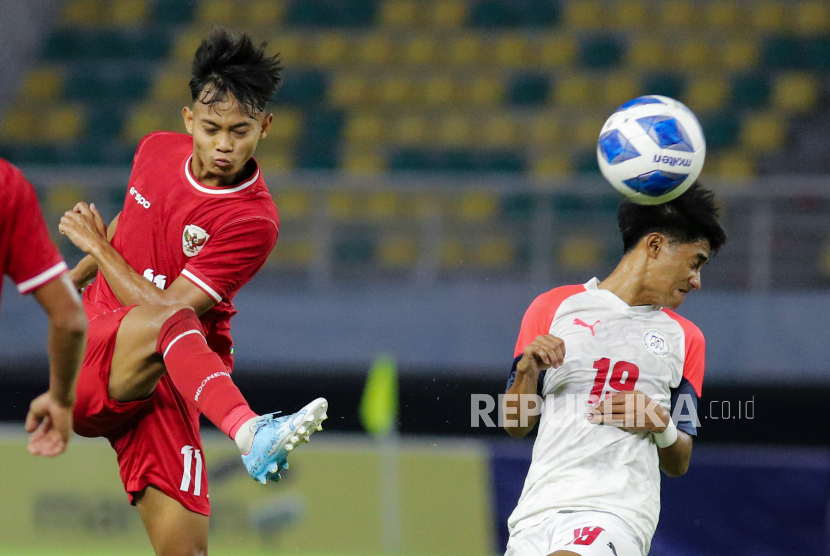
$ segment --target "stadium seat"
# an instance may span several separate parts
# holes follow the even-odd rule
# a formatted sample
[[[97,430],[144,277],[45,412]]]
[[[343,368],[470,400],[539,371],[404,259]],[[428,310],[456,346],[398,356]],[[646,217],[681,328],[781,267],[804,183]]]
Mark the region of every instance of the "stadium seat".
[[[348,107],[359,106],[364,104],[371,100],[372,86],[366,80],[364,76],[358,73],[347,72],[334,77],[328,90],[328,97],[331,104],[337,107]]]
[[[533,175],[536,179],[543,180],[549,180],[562,179],[568,177],[573,173],[573,169],[570,157],[561,153],[560,154],[547,152],[535,158],[532,168]]]
[[[592,78],[584,74],[571,74],[560,79],[554,84],[551,97],[554,105],[563,107],[582,106],[590,104],[594,102],[594,96],[595,88]]]
[[[502,147],[516,147],[523,138],[520,129],[520,125],[516,118],[506,113],[494,114],[487,117],[478,132],[474,134],[473,140],[477,143],[487,148]]]
[[[124,116],[121,110],[113,110],[107,106],[100,106],[96,104],[92,104],[87,107],[88,112],[85,129],[85,139],[92,142],[105,143],[117,139],[122,129],[124,122]]]
[[[375,112],[352,112],[348,118],[346,123],[344,135],[347,142],[352,145],[364,145],[373,146],[387,140],[386,118],[381,113]]]
[[[63,77],[62,73],[59,69],[52,67],[38,67],[28,72],[25,77],[22,85],[17,97],[19,102],[26,103],[33,101],[43,102],[44,101],[55,101],[60,95],[62,91]]]
[[[742,26],[745,17],[741,6],[739,6],[736,0],[717,0],[709,3],[706,8],[706,23],[709,28],[727,31],[731,31]]]
[[[412,103],[415,97],[416,92],[420,92],[419,87],[415,87],[410,76],[400,75],[394,75],[382,79],[376,91],[376,97],[379,102],[383,104],[402,106]]]
[[[310,217],[313,205],[311,196],[307,192],[302,189],[296,188],[290,188],[277,191],[272,191],[272,195],[278,208],[281,220],[300,220]]]
[[[348,174],[361,176],[376,175],[382,173],[386,168],[386,164],[384,158],[379,155],[376,149],[359,149],[357,150],[347,150],[343,155],[342,168]]]
[[[552,34],[544,37],[541,42],[538,48],[538,62],[541,67],[546,68],[560,68],[569,67],[573,62],[576,56],[577,48],[576,40],[572,37],[561,34]]]
[[[90,197],[86,188],[83,184],[75,183],[57,183],[48,188],[47,193],[45,207],[48,211],[55,215],[61,215],[65,212],[72,209],[78,202],[84,201],[88,201]]]
[[[282,86],[276,95],[276,99],[279,104],[288,104],[302,106],[306,106],[320,103],[326,97],[327,79],[326,74],[321,71],[310,70],[308,71],[302,71],[286,72]]]
[[[654,94],[666,96],[673,98],[680,98],[684,96],[686,83],[683,75],[674,73],[655,73],[646,77],[644,91],[647,94]]]
[[[532,143],[546,150],[553,146],[557,145],[564,141],[567,134],[563,132],[563,126],[561,120],[560,122],[555,113],[547,112],[542,112],[534,115],[530,121],[529,132]]]
[[[781,74],[776,77],[773,85],[772,102],[773,107],[792,113],[804,113],[815,107],[818,100],[820,85],[816,77],[808,74]]]
[[[439,76],[430,77],[425,83],[421,84],[416,88],[419,100],[429,106],[441,106],[450,104],[458,100],[457,85],[454,78],[448,75],[444,76]]]
[[[606,118],[604,115],[602,117],[590,116],[580,118],[569,141],[574,145],[578,147],[592,148],[596,151],[596,144],[601,130]]]
[[[722,180],[742,182],[747,180],[755,175],[755,165],[752,156],[739,151],[727,152],[718,154],[713,161],[713,173]]]
[[[309,267],[315,260],[317,256],[317,249],[312,241],[305,239],[296,240],[294,239],[280,239],[275,247],[271,252],[267,260],[268,265],[278,268],[293,269]]]
[[[386,220],[396,218],[399,214],[402,208],[398,195],[392,191],[373,191],[367,200],[366,215],[373,220]]]
[[[456,239],[444,238],[441,244],[439,252],[439,256],[440,266],[445,269],[453,269],[458,268],[464,264],[466,258],[463,244]]]
[[[778,31],[782,29],[786,26],[788,19],[787,17],[791,10],[785,7],[784,2],[777,0],[759,0],[749,4],[751,24],[759,31],[770,32]],[[791,6],[790,2],[786,3]]]
[[[260,145],[266,145],[269,143],[279,143],[293,140],[300,135],[303,128],[304,119],[301,111],[295,108],[287,107],[280,107],[272,109],[273,117],[272,126],[267,138],[260,143]]]
[[[392,127],[393,131],[390,138],[391,142],[395,145],[409,147],[420,146],[426,144],[429,135],[428,132],[429,124],[427,119],[423,116],[419,114],[403,114],[397,118]]]
[[[604,257],[604,247],[603,243],[592,237],[585,236],[567,237],[558,248],[557,264],[565,269],[573,271],[584,271],[594,267],[601,263]]]
[[[706,115],[699,115],[700,122],[704,132],[707,142],[707,149],[713,149],[732,146],[737,142],[740,129],[740,122],[734,110]]]
[[[72,0],[63,4],[60,20],[64,26],[90,26],[100,24],[103,18],[104,4],[101,0]]]
[[[352,0],[345,2],[338,0],[303,0],[291,3],[286,15],[286,22],[293,26],[314,28],[325,27],[340,27],[359,28],[369,26],[375,19],[375,2],[371,0]]]
[[[191,63],[194,55],[201,42],[205,37],[204,32],[200,29],[194,29],[190,30],[184,30],[176,35],[170,50],[173,60],[183,64]]]
[[[728,42],[721,50],[722,54],[722,65],[729,71],[741,70],[757,67],[759,61],[759,54],[757,40],[745,40],[739,39]]]
[[[437,28],[455,28],[461,26],[467,16],[468,3],[463,0],[434,0],[427,12],[427,19],[428,23]]]
[[[191,95],[188,84],[190,72],[190,68],[181,64],[171,64],[157,75],[154,80],[151,89],[150,98],[155,101],[171,103],[178,102],[183,106],[191,101]]]
[[[319,141],[313,138],[302,138],[294,147],[291,159],[294,167],[304,170],[333,170],[338,167],[340,159],[340,153],[335,142],[329,141]]]
[[[65,79],[64,96],[68,100],[88,101],[93,100],[134,101],[143,98],[149,87],[149,79],[139,72],[126,71],[120,72],[109,71],[109,68],[104,68],[88,66],[79,66],[72,69]]]
[[[326,204],[329,216],[336,221],[347,221],[356,219],[361,216],[360,204],[357,193],[349,191],[333,191],[328,194],[326,198]]]
[[[754,73],[750,74],[737,74],[732,76],[732,101],[736,107],[755,109],[764,107],[768,105],[771,89],[771,84],[769,78],[763,74]]]
[[[690,80],[689,86],[683,99],[684,103],[694,112],[705,112],[720,109],[729,99],[729,88],[724,78],[714,76],[700,76]]]
[[[154,21],[161,24],[174,25],[180,25],[191,21],[194,13],[197,0],[157,0],[153,17]]]
[[[514,76],[508,92],[508,102],[513,105],[525,106],[532,105],[540,105],[545,103],[550,94],[551,86],[550,80],[548,76],[535,73],[523,73]]]
[[[436,38],[430,36],[421,35],[412,37],[405,43],[403,59],[407,65],[419,66],[432,64],[436,61],[438,46]]]
[[[379,17],[381,23],[387,26],[395,27],[410,28],[416,24],[421,8],[415,0],[385,0],[381,5]]]
[[[332,66],[342,64],[352,50],[347,40],[342,34],[335,31],[336,32],[329,32],[321,33],[312,44],[314,50],[312,56],[312,61],[315,66]]]
[[[357,60],[363,64],[375,66],[384,66],[390,63],[392,59],[391,39],[388,35],[381,33],[370,33],[363,36],[358,45],[356,55]]]
[[[0,126],[0,137],[3,143],[9,144],[34,142],[38,139],[36,131],[38,128],[37,119],[33,110],[13,109],[5,111]]]
[[[58,106],[47,110],[40,122],[39,133],[44,141],[51,142],[63,142],[75,140],[80,136],[83,129],[84,117],[83,110],[78,106]]]
[[[774,113],[756,113],[745,116],[742,127],[741,136],[743,145],[754,151],[760,151],[765,152],[777,150],[783,147],[786,141],[787,128],[785,121],[781,116]]]
[[[453,39],[447,50],[446,57],[446,61],[451,64],[459,66],[471,65],[479,62],[484,47],[481,39],[478,35],[468,34],[462,34]],[[443,56],[440,52],[438,56]]]
[[[393,236],[383,238],[379,244],[377,254],[379,263],[385,268],[394,269],[404,269],[413,267],[418,263],[419,251],[417,242],[409,237]]]
[[[501,196],[499,201],[501,214],[503,219],[508,222],[528,222],[533,216],[536,204],[533,194],[526,193],[506,194]]]
[[[591,69],[607,69],[617,66],[623,60],[625,47],[619,38],[612,36],[597,36],[584,39],[581,42],[579,50],[579,58],[582,66]]]
[[[281,148],[283,149],[265,151],[261,152],[258,150],[255,157],[259,165],[266,174],[283,173],[290,172],[294,167],[294,163],[292,153],[290,148]]]
[[[667,27],[674,28],[687,28],[694,25],[701,19],[697,15],[695,5],[691,0],[666,0],[660,2],[662,14],[661,14],[662,24]]]
[[[471,143],[473,136],[473,123],[470,117],[464,113],[451,113],[440,116],[430,128],[435,130],[433,134],[432,140],[442,147],[448,147],[452,148],[465,146]]]
[[[645,27],[649,20],[649,16],[650,6],[647,6],[643,0],[619,0],[608,15],[611,19],[611,26],[621,30],[631,30]]]
[[[717,69],[713,67],[719,60],[715,52],[711,51],[707,40],[701,38],[699,39],[693,39],[681,42],[676,53],[676,59],[680,67],[686,70]]]
[[[808,0],[795,3],[792,15],[793,30],[799,34],[808,35],[825,34],[830,28],[830,8],[825,0]]]
[[[764,46],[763,59],[763,63],[770,68],[774,70],[798,68],[805,60],[801,50],[801,44],[797,39],[787,36],[776,36],[767,39]]]
[[[530,55],[531,50],[527,36],[520,33],[502,34],[496,39],[492,56],[493,60],[496,65],[508,68],[515,68],[527,65]]]
[[[498,206],[498,198],[493,194],[489,192],[479,191],[469,191],[462,194],[458,201],[458,207],[457,214],[461,221],[469,223],[472,222],[482,222],[494,220]]]
[[[466,95],[462,96],[473,105],[486,106],[491,106],[501,103],[504,96],[504,87],[503,80],[497,77],[485,75],[479,75],[469,83],[465,84],[467,88]],[[466,91],[461,91],[462,94]]]
[[[123,139],[130,143],[135,144],[148,134],[165,128],[166,117],[160,113],[156,107],[152,105],[146,105],[137,107],[128,117],[122,132]]]
[[[628,71],[623,73],[611,74],[606,77],[599,89],[600,100],[602,104],[610,108],[614,108],[618,107],[629,100],[635,98],[641,94],[640,83]]]
[[[335,264],[346,266],[366,265],[372,263],[376,255],[377,245],[375,240],[371,235],[364,232],[360,234],[335,237],[332,248],[332,254]]]
[[[510,240],[502,236],[495,236],[497,237],[486,238],[475,243],[471,252],[472,258],[472,262],[478,266],[490,269],[504,268],[509,266],[515,261],[515,250],[513,245]]]
[[[634,69],[652,71],[663,66],[667,56],[665,46],[663,41],[652,38],[639,36],[633,39],[627,51],[626,61]]]
[[[609,10],[603,3],[597,0],[572,0],[565,5],[563,14],[562,23],[565,27],[576,30],[595,29],[600,29],[606,27],[605,16]]]

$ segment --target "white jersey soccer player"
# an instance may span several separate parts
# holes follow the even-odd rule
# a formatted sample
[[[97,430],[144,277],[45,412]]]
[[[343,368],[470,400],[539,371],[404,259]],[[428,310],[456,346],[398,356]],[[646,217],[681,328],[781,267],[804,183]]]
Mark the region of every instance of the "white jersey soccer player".
[[[624,203],[619,213],[626,254],[613,274],[601,283],[595,278],[583,285],[558,287],[538,297],[524,315],[507,394],[537,394],[545,398],[530,467],[519,502],[508,521],[510,536],[506,556],[532,555],[641,556],[648,553],[660,512],[660,468],[673,476],[685,473],[697,419],[696,410],[704,373],[704,337],[696,325],[663,307],[678,307],[689,290],[700,288],[700,268],[725,240],[710,193],[698,185],[675,201],[651,208]],[[523,436],[534,426],[504,423],[513,436]],[[507,419],[521,407],[517,402],[505,404]]]

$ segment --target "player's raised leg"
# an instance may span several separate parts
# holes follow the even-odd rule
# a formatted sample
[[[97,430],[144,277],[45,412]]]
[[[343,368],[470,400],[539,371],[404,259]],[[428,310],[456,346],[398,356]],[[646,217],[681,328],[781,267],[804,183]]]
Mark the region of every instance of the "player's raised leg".
[[[194,310],[184,305],[167,306],[139,306],[132,309],[122,320],[117,334],[108,387],[108,396],[122,403],[149,398],[165,371],[181,395],[236,443],[243,455],[243,460],[251,476],[263,483],[268,479],[279,480],[279,468],[287,468],[287,456],[300,442],[308,442],[309,436],[322,428],[321,423],[326,418],[327,402],[320,397],[294,414],[278,417],[270,415],[260,416],[253,412],[235,384],[221,359],[207,344],[201,324]]]
[[[148,486],[136,495],[136,506],[147,531],[156,556],[203,556],[207,554],[208,532],[209,517],[193,512],[183,507],[180,503],[153,486]]]

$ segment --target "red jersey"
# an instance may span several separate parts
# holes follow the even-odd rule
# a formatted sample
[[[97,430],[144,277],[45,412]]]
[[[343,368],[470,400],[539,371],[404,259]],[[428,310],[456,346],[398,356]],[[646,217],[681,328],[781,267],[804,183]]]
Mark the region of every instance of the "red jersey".
[[[67,271],[67,266],[51,240],[33,188],[18,169],[0,158],[0,287],[2,287],[2,275],[8,274],[16,284],[20,294],[27,294],[46,284]]]
[[[191,136],[170,132],[157,132],[147,136],[138,145],[129,182],[128,193],[111,243],[131,267],[163,290],[182,274],[216,301],[216,305],[200,317],[209,347],[232,369],[230,321],[235,312],[233,299],[239,289],[258,272],[276,243],[279,223],[277,209],[257,167],[252,176],[242,183],[227,187],[213,187],[197,182],[190,169],[193,147]],[[90,316],[115,310],[121,305],[100,271],[95,281],[85,292],[84,297]]]

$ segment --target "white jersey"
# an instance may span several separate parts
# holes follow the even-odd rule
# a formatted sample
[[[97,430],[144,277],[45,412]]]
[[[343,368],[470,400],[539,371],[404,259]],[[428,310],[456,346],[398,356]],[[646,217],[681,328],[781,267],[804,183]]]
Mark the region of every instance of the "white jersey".
[[[519,502],[508,521],[511,534],[539,523],[560,510],[596,510],[610,512],[621,518],[633,529],[647,554],[657,525],[660,509],[660,474],[657,448],[650,433],[634,433],[612,426],[590,424],[585,416],[591,394],[601,399],[612,392],[640,390],[670,411],[670,393],[682,385],[699,397],[704,365],[704,338],[695,325],[672,312],[653,306],[631,307],[611,292],[597,287],[598,282],[595,278],[584,285],[559,287],[538,297],[531,305],[524,317],[515,355],[517,363],[524,349],[539,335],[552,334],[564,341],[566,353],[563,366],[545,371],[540,393],[545,399],[530,467]]]

